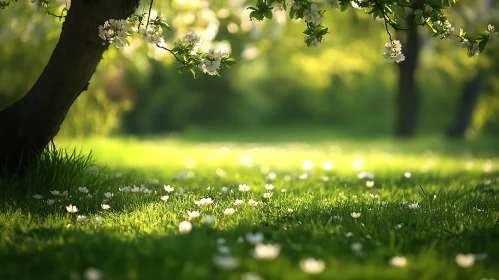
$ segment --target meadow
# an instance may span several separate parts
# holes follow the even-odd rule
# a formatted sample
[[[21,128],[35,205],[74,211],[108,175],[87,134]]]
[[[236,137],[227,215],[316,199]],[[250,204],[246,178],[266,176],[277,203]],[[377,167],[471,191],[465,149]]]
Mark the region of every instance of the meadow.
[[[423,136],[415,140],[397,140],[387,137],[366,137],[359,133],[342,134],[323,128],[277,129],[238,131],[202,130],[162,137],[134,138],[93,138],[78,140],[57,139],[55,143],[58,148],[47,152],[36,167],[23,178],[4,179],[0,183],[0,279],[389,279],[499,279],[499,139],[493,137],[464,141],[449,141],[437,136]]]

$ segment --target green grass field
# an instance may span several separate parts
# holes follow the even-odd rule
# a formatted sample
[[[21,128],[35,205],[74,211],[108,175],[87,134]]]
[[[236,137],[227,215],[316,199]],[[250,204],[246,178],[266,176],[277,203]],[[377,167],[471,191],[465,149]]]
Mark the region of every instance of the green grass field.
[[[37,167],[23,179],[7,179],[0,182],[0,279],[362,279],[499,279],[499,151],[498,138],[451,142],[431,136],[409,141],[396,141],[389,138],[370,138],[339,134],[322,129],[276,129],[240,132],[200,131],[160,138],[137,139],[131,138],[68,140],[55,141],[59,147],[76,148],[83,156],[68,158],[72,153],[47,153]],[[180,232],[179,224],[190,219],[191,232]],[[211,198],[214,203],[201,206],[194,204],[202,198]],[[72,203],[79,211],[71,215],[65,207]],[[94,165],[89,166],[85,156],[91,149]],[[249,184],[249,192],[240,192],[240,184]],[[188,211],[199,211],[199,217],[189,217]],[[168,193],[163,185],[169,185],[175,189]],[[265,184],[273,184],[274,190],[266,190]],[[85,221],[77,221],[79,215],[87,217]],[[103,203],[111,206],[107,211],[102,208]],[[250,206],[250,198],[259,203]],[[234,205],[236,200],[242,200],[242,205]]]

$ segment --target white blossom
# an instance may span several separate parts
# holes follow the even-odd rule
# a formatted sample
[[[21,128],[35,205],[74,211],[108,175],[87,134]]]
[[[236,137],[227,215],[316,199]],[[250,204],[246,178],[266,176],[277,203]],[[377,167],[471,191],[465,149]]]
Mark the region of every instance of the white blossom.
[[[322,260],[317,260],[313,258],[309,258],[300,262],[300,267],[302,271],[308,274],[318,274],[324,271],[325,267],[325,262]]]
[[[102,220],[102,218],[98,216],[94,216],[92,219],[93,222],[97,224],[101,222]]]
[[[51,193],[51,194],[55,196],[57,196],[61,193],[57,190],[53,190],[49,192]]]
[[[164,185],[164,190],[169,193],[173,192],[174,190],[174,188],[169,185]]]
[[[407,264],[407,260],[406,257],[402,256],[394,256],[396,257],[392,257],[389,261],[390,265],[398,267],[403,267]]]
[[[456,263],[460,266],[464,268],[466,268],[471,267],[474,263],[476,258],[474,254],[458,254],[455,259]]]
[[[234,269],[238,267],[240,262],[239,261],[238,259],[232,256],[215,256],[214,258],[213,256],[213,261],[216,266],[222,269],[229,270]]]
[[[203,198],[199,200],[195,200],[194,203],[198,206],[203,206],[210,205],[214,202],[213,201],[211,198]]]
[[[160,26],[156,25],[148,25],[146,29],[142,30],[141,34],[146,42],[150,44],[162,44],[164,41],[162,34],[163,30]]]
[[[192,29],[182,38],[184,43],[193,47],[190,53],[192,55],[196,54],[200,45],[201,45],[202,39],[202,37],[196,34],[194,30]]]
[[[90,191],[85,187],[79,187],[78,190],[83,193],[87,193]]]
[[[272,196],[272,193],[264,193],[262,196],[263,198],[268,199]]]
[[[256,233],[249,233],[245,234],[245,237],[248,242],[254,245],[259,243],[263,242],[264,238],[264,236],[262,233],[258,232]]]
[[[265,189],[270,191],[274,189],[274,185],[270,184],[266,184],[265,187]]]
[[[351,216],[355,219],[356,219],[360,217],[361,215],[361,213],[353,212],[352,211]]]
[[[248,185],[244,184],[240,184],[238,188],[240,192],[247,192],[251,189],[250,188]]]
[[[106,192],[105,194],[104,192],[104,196],[107,198],[111,198],[115,195],[114,194],[110,192]]]
[[[103,210],[107,210],[110,209],[110,205],[106,204],[101,204],[101,206]]]
[[[256,259],[263,260],[274,260],[279,254],[281,249],[280,245],[274,244],[268,244],[266,245],[261,243],[257,243],[255,247],[253,255]]]
[[[86,221],[87,217],[83,215],[78,215],[77,218],[77,222],[82,222]]]
[[[34,196],[33,194],[33,198],[37,199],[38,200],[43,198],[43,196],[39,194],[35,194]]]
[[[237,211],[233,208],[228,208],[224,210],[224,215],[232,215]]]
[[[242,205],[243,204],[243,200],[238,199],[237,198],[233,204],[234,205],[239,206],[237,205]]]
[[[402,46],[399,40],[393,40],[393,41],[386,43],[385,44],[385,51],[383,55],[388,61],[392,63],[394,62],[399,63],[405,60],[405,57],[402,52]]]
[[[416,209],[420,208],[419,204],[418,203],[414,203],[409,205],[408,204],[409,209]]]
[[[130,44],[130,42],[128,38],[132,29],[131,25],[125,20],[120,20],[110,19],[102,25],[98,27],[99,32],[99,36],[102,40],[106,41],[110,44],[116,45],[116,48],[120,48],[126,46]]]
[[[199,217],[200,215],[199,211],[188,211],[188,216],[190,221],[191,220]]]
[[[55,200],[51,199],[50,199],[46,201],[47,205],[53,205],[55,202]]]
[[[248,204],[251,206],[257,206],[258,205],[258,201],[251,199],[249,199]]]
[[[179,232],[182,233],[189,233],[192,229],[192,223],[188,221],[182,221],[179,225]]]
[[[303,14],[306,22],[310,24],[312,24],[316,26],[320,25],[322,22],[322,15],[321,15],[318,7],[317,4],[314,3],[307,9],[304,10]]]
[[[78,211],[77,207],[72,205],[71,203],[69,206],[66,206],[67,211],[70,213],[77,213]]]

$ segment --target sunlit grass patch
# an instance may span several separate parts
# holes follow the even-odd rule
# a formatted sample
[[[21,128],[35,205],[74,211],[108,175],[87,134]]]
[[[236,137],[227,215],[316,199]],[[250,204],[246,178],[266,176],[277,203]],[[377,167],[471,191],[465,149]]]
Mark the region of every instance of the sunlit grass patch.
[[[345,142],[262,143],[257,144],[230,142],[201,143],[176,139],[142,141],[126,139],[94,139],[84,143],[84,148],[93,150],[96,165],[90,165],[88,158],[61,153],[60,164],[44,164],[43,172],[23,180],[7,180],[0,183],[4,200],[0,214],[0,279],[150,279],[155,278],[178,279],[348,279],[487,279],[498,277],[499,239],[499,175],[496,151],[476,144],[470,151],[463,142],[444,149],[438,140],[430,141],[431,150],[420,143],[393,146],[381,141],[352,144]],[[30,184],[20,196],[14,190],[19,183]]]

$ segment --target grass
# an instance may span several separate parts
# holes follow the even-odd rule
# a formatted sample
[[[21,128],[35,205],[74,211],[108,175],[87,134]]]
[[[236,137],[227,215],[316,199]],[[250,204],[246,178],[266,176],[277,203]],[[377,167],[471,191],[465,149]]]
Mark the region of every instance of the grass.
[[[96,270],[105,279],[260,279],[315,279],[490,279],[499,277],[499,176],[497,139],[480,139],[468,142],[448,142],[432,136],[406,142],[380,138],[369,139],[337,134],[322,130],[275,130],[232,133],[222,131],[202,132],[196,131],[168,137],[141,139],[128,138],[60,140],[58,146],[81,149],[74,152],[49,152],[26,178],[6,179],[0,182],[0,279],[91,279]],[[247,233],[263,233],[265,244],[278,244],[281,251],[275,260],[260,260],[253,255],[255,246],[244,239]],[[305,273],[300,265],[307,257],[325,261],[325,271],[314,275]],[[194,228],[188,233],[179,233],[179,224],[188,218],[187,211],[200,211],[200,217],[191,220]],[[456,262],[457,254],[475,254],[474,265],[463,267]],[[150,189],[151,193],[120,192],[119,188],[135,185]],[[374,173],[374,187],[366,187],[367,178],[358,179],[360,170]],[[389,264],[393,256],[404,256],[408,262],[403,268]],[[207,196],[215,200],[212,205],[198,207],[193,201]],[[115,194],[107,203],[112,207],[106,211],[100,207],[107,191]],[[237,267],[226,269],[217,260],[238,261]],[[76,214],[67,213],[66,206],[70,204],[76,205],[80,211]],[[248,184],[251,189],[246,194],[238,191],[239,184]],[[332,171],[321,168],[324,160],[334,163]],[[91,167],[87,155],[91,148],[96,165]],[[52,195],[50,190],[67,191],[68,196]],[[237,209],[234,215],[223,215],[226,208]],[[304,169],[303,164],[307,159],[313,163],[312,169]],[[88,188],[91,198],[79,191],[79,186]],[[204,223],[205,216],[214,216],[214,224]],[[166,183],[176,189],[168,194],[163,187]],[[77,222],[76,215],[86,215],[87,221]],[[258,206],[249,206],[248,199],[258,200]],[[272,172],[277,175],[271,183],[266,177]],[[272,183],[275,190],[267,191],[264,185]],[[264,192],[273,193],[269,200],[262,197]],[[159,197],[169,194],[169,200],[163,203]],[[232,205],[237,198],[245,202],[238,206]],[[356,220],[351,216],[352,212],[362,213]],[[103,219],[99,224],[91,220],[97,216]],[[55,200],[53,205],[46,204],[49,199]],[[420,208],[409,209],[416,202]],[[41,199],[34,199],[35,194],[43,195]],[[410,179],[403,175],[411,172]]]

